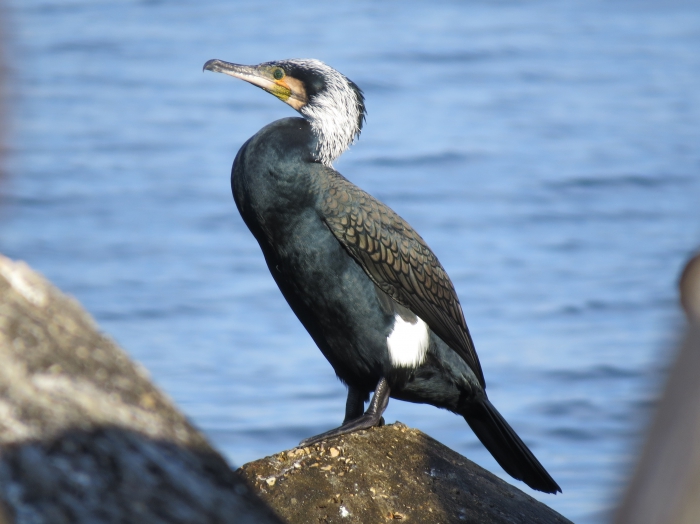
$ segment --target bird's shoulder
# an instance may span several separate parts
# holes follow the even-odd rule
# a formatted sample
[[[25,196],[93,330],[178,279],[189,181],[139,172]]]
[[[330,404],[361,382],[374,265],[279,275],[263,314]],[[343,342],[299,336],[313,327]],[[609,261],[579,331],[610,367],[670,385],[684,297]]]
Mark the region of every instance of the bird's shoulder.
[[[422,273],[436,267],[444,272],[436,257],[421,237],[405,220],[389,207],[355,185],[338,173],[328,170],[332,172],[323,178],[321,197],[321,208],[324,219],[335,233],[349,243],[368,253],[374,262],[382,261],[392,266],[396,265],[396,271],[407,272],[409,264]],[[400,267],[403,260],[404,268]]]

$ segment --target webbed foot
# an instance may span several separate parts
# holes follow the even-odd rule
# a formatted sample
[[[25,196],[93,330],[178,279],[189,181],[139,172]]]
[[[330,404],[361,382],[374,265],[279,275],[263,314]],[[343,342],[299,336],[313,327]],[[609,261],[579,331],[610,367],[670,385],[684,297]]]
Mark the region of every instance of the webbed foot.
[[[322,441],[331,438],[351,433],[356,431],[368,429],[372,427],[385,425],[382,415],[388,404],[390,392],[390,388],[386,379],[381,378],[376,388],[367,411],[359,417],[345,423],[339,427],[301,441],[300,446],[308,446]]]

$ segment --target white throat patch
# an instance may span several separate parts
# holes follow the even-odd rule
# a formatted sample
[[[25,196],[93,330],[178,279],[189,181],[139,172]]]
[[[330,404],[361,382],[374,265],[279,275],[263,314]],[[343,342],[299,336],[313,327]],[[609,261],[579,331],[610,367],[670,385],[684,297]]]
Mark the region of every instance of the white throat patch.
[[[422,364],[425,358],[429,344],[429,329],[426,323],[416,316],[416,323],[411,323],[403,319],[400,315],[396,314],[395,319],[394,326],[390,334],[387,338],[387,343],[392,363],[398,367],[408,367],[415,368]]]

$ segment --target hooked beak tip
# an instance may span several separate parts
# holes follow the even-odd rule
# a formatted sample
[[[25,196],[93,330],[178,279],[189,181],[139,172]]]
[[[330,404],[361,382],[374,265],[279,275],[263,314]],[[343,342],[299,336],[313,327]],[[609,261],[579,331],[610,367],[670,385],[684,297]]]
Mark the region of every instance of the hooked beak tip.
[[[206,71],[207,70],[215,72],[217,72],[220,70],[219,63],[220,65],[220,60],[216,59],[211,59],[206,62],[203,67],[202,71]]]

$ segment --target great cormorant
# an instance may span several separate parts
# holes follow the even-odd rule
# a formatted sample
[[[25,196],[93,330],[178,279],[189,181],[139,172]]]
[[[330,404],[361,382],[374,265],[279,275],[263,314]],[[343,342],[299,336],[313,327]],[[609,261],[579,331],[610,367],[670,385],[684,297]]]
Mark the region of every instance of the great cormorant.
[[[483,373],[452,282],[432,251],[412,227],[388,207],[347,180],[331,166],[359,135],[365,118],[364,94],[345,76],[318,60],[289,59],[248,66],[213,60],[205,62],[204,69],[243,79],[276,96],[299,112],[304,118],[283,118],[264,127],[242,146],[234,161],[231,176],[232,194],[241,216],[261,247],[267,266],[287,302],[348,389],[345,417],[342,426],[301,442],[305,445],[379,424],[390,397],[440,407],[462,415],[483,444],[507,473],[534,489],[554,494],[561,489],[487,398]],[[366,412],[363,407],[373,390],[374,394]]]

